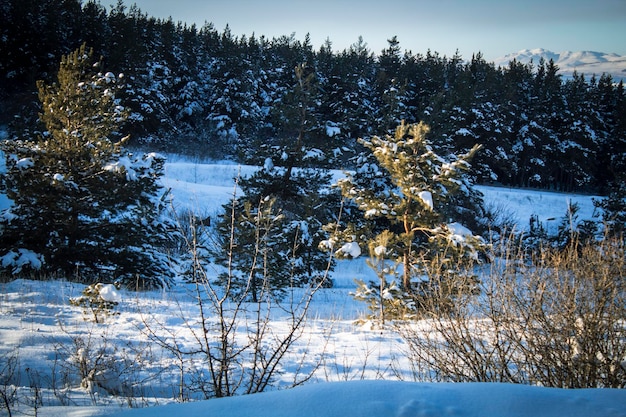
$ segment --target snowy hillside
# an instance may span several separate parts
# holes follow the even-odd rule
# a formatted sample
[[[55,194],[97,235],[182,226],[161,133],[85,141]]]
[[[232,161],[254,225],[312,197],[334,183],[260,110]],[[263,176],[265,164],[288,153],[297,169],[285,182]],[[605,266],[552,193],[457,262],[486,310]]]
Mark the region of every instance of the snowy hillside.
[[[87,321],[80,308],[70,305],[68,300],[81,294],[84,285],[65,282],[42,282],[19,280],[0,285],[0,394],[15,393],[19,399],[12,415],[65,416],[220,416],[224,417],[323,416],[357,417],[362,416],[545,416],[626,417],[626,390],[568,390],[504,384],[436,384],[411,382],[412,370],[405,357],[406,347],[400,337],[391,331],[356,325],[366,307],[351,296],[355,279],[376,279],[363,258],[340,262],[332,275],[335,285],[316,294],[309,311],[310,319],[292,354],[286,356],[274,386],[286,387],[304,372],[312,372],[312,377],[300,387],[245,396],[180,404],[176,403],[181,362],[154,344],[145,328],[150,322],[182,345],[195,343],[189,327],[198,315],[196,300],[189,296],[190,286],[181,283],[171,290],[139,293],[122,291],[113,295],[120,303],[116,310],[120,314],[111,316],[103,325]],[[256,168],[231,164],[201,164],[182,160],[166,163],[164,184],[172,189],[172,207],[178,211],[190,209],[203,215],[215,215],[235,190],[234,177],[251,173]],[[592,197],[587,196],[480,186],[487,204],[508,214],[523,229],[527,227],[529,216],[534,215],[549,225],[564,214],[569,201],[580,205],[579,219],[590,219],[593,213]],[[98,360],[106,365],[104,384],[110,384],[106,392],[91,386],[81,388],[76,376],[97,365]],[[279,335],[289,324],[289,312],[277,312],[272,317],[273,330]],[[140,397],[125,396],[122,380],[140,387]],[[184,369],[189,373],[203,371],[201,363]],[[151,407],[128,411],[129,407]],[[15,371],[9,384],[9,372]],[[115,398],[109,392],[121,392]],[[0,416],[6,410],[0,406]]]
[[[496,66],[506,67],[514,59],[523,63],[527,63],[531,61],[536,65],[543,57],[547,62],[551,59],[555,62],[560,69],[560,73],[566,77],[571,76],[575,70],[580,74],[590,77],[594,74],[598,77],[604,73],[610,74],[617,82],[620,80],[626,80],[626,56],[622,56],[617,54],[589,51],[584,51],[574,52],[568,51],[557,53],[541,48],[535,49],[526,49],[497,58],[494,62]]]

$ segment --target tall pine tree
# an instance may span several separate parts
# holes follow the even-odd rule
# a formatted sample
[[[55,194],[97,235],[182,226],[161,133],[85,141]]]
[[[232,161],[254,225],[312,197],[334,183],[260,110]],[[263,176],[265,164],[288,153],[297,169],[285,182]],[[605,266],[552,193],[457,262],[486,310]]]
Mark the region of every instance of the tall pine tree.
[[[329,192],[330,178],[328,171],[310,167],[326,157],[322,151],[313,146],[320,137],[314,118],[316,104],[314,98],[318,93],[313,68],[300,64],[295,69],[295,85],[283,98],[283,102],[277,111],[276,118],[282,144],[265,148],[266,158],[263,168],[248,177],[239,180],[244,196],[227,206],[227,213],[235,206],[233,214],[228,213],[222,217],[218,226],[223,232],[227,231],[232,215],[236,219],[237,227],[242,234],[237,241],[237,247],[258,247],[258,235],[253,226],[258,219],[265,221],[279,214],[281,222],[273,222],[271,233],[262,239],[263,247],[272,248],[267,252],[273,272],[268,282],[273,285],[317,285],[321,282],[329,284],[325,277],[329,261],[328,256],[317,248],[326,237],[323,227],[338,211],[339,199],[337,195]],[[216,256],[223,266],[227,262],[249,268],[250,264],[240,260],[226,260]],[[249,254],[233,251],[222,245],[219,250],[233,252],[233,256],[247,258]],[[266,207],[265,201],[272,201],[272,213],[263,213],[262,207]],[[282,275],[287,270],[290,279],[285,280]],[[281,226],[280,230],[276,229],[277,224]]]
[[[3,187],[13,205],[0,213],[2,269],[9,273],[37,272],[46,277],[60,273],[66,278],[89,283],[101,280],[120,280],[135,288],[163,286],[170,274],[166,257],[157,248],[166,240],[166,225],[160,217],[164,194],[158,182],[162,172],[164,159],[155,154],[135,156],[123,148],[123,140],[116,135],[126,116],[126,111],[115,95],[123,78],[110,72],[99,72],[103,63],[94,61],[93,53],[84,46],[62,58],[56,84],[38,83],[39,97],[42,104],[41,122],[45,125],[45,131],[32,139],[4,143],[7,171]]]

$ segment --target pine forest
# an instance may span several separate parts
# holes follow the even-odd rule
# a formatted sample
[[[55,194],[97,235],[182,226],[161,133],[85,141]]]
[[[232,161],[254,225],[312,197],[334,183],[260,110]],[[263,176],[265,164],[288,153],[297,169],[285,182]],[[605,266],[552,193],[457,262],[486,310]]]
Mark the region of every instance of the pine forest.
[[[626,98],[623,84],[604,74],[576,74],[572,77],[562,77],[553,61],[524,64],[514,61],[502,68],[485,61],[479,50],[472,57],[442,56],[435,51],[419,53],[404,50],[396,37],[389,39],[387,49],[372,52],[361,38],[343,52],[334,51],[331,38],[316,51],[306,35],[302,41],[291,34],[269,39],[260,34],[234,36],[228,27],[220,30],[208,22],[202,28],[150,17],[134,6],[126,6],[122,1],[108,10],[98,2],[73,0],[2,1],[0,23],[0,97],[4,110],[0,122],[9,125],[11,137],[32,133],[40,109],[36,96],[36,80],[53,81],[60,58],[84,44],[113,71],[124,74],[125,82],[120,95],[130,114],[119,135],[130,135],[129,147],[262,164],[275,150],[294,140],[303,125],[307,148],[316,155],[309,163],[322,167],[354,168],[356,156],[364,149],[357,139],[394,131],[400,122],[429,124],[434,149],[442,155],[465,153],[477,144],[483,148],[473,159],[472,176],[478,183],[607,194],[625,170],[626,140]],[[305,92],[297,93],[297,84],[305,82]]]

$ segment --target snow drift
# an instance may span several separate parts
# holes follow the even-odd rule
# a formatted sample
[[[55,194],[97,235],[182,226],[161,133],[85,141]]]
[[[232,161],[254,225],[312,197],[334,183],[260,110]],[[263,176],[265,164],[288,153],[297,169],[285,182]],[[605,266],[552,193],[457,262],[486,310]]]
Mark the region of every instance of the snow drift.
[[[588,389],[575,391],[506,384],[469,383],[461,384],[440,383],[436,384],[378,381],[354,381],[348,382],[314,384],[288,390],[238,397],[233,397],[186,404],[172,405],[136,410],[115,415],[121,417],[134,417],[147,416],[154,417],[178,415],[188,417],[220,416],[281,417],[365,417],[462,416],[466,417],[515,416],[543,416],[594,417],[626,416],[623,406],[626,402],[626,392],[619,390],[600,390]]]

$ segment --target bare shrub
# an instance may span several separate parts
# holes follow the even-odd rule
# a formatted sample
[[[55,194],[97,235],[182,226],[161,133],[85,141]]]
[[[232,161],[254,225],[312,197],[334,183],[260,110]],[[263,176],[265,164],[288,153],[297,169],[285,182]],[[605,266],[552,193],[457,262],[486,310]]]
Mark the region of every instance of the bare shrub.
[[[529,258],[521,246],[508,244],[498,250],[503,255],[485,268],[483,278],[478,285],[479,293],[458,292],[450,309],[441,309],[435,303],[424,307],[431,312],[426,319],[411,323],[398,323],[397,328],[407,344],[415,378],[421,380],[448,381],[481,381],[523,383],[566,388],[599,387],[622,388],[626,386],[626,272],[624,244],[622,240],[606,239],[599,243],[580,245],[574,242],[563,250],[546,249]]]
[[[512,230],[517,226],[517,218],[515,213],[504,203],[486,203],[485,206],[486,216],[488,220],[488,225],[491,232],[499,234]]]
[[[185,242],[190,259],[188,266],[189,300],[195,303],[196,310],[192,318],[180,311],[180,322],[175,329],[152,316],[144,316],[143,331],[150,340],[172,355],[179,373],[178,399],[183,401],[199,395],[204,398],[221,397],[261,392],[274,385],[283,370],[282,366],[294,346],[302,336],[306,325],[309,307],[315,293],[324,286],[328,273],[324,277],[305,288],[292,286],[286,289],[280,298],[274,296],[268,262],[267,238],[263,232],[261,220],[256,223],[258,229],[250,258],[250,268],[247,281],[241,286],[241,274],[236,274],[233,267],[233,256],[235,249],[235,213],[233,209],[229,235],[224,237],[230,241],[230,248],[226,254],[228,261],[223,269],[209,263],[203,245],[195,231],[180,234],[187,237]],[[311,378],[317,367],[313,366],[310,371],[293,376],[292,386],[298,385]],[[286,320],[272,321],[274,311],[279,311]],[[293,258],[286,254],[284,267],[288,270]],[[188,227],[198,227],[192,221]],[[251,291],[256,291],[256,296],[251,298]],[[259,279],[258,271],[264,272]]]
[[[0,356],[0,410],[4,408],[6,410],[8,417],[12,416],[12,409],[17,401],[18,396],[17,394],[19,382],[19,369],[18,365],[19,361],[17,351],[16,349],[15,351],[9,352]]]
[[[196,242],[199,244],[205,244],[210,241],[211,217],[207,212],[201,216],[189,209],[184,209],[177,212],[172,209],[173,216],[175,220],[176,228],[172,233],[173,238],[170,243],[169,249],[175,255],[180,255],[187,254],[189,249],[189,242]]]
[[[74,333],[59,323],[62,334],[54,343],[55,359],[49,384],[56,397],[61,403],[66,405],[71,403],[70,393],[72,388],[79,387],[89,395],[93,404],[97,404],[99,396],[105,395],[124,398],[131,407],[135,406],[140,397],[144,392],[146,385],[159,375],[149,375],[146,370],[151,358],[151,351],[150,347],[134,340],[128,342],[124,345],[113,339],[109,333],[111,324],[91,323],[89,327],[82,327]]]

